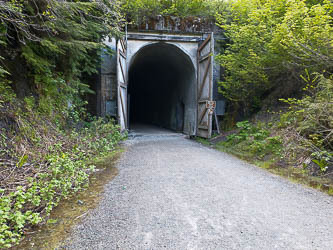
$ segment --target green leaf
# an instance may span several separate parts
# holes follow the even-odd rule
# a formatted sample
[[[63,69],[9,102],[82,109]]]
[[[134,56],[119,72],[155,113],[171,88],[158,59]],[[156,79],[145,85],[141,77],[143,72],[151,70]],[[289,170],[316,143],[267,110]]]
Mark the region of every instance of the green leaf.
[[[27,161],[28,159],[28,155],[25,155],[21,156],[21,157],[18,163],[17,162],[17,167],[19,167],[19,168],[23,166]]]

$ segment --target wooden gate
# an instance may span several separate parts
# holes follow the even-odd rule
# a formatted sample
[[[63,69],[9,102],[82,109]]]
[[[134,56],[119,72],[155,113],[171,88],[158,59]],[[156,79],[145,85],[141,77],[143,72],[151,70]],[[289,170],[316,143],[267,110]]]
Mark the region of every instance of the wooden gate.
[[[124,40],[120,39],[117,43],[117,74],[118,98],[117,96],[118,102],[118,122],[122,131],[126,130],[128,126],[128,118],[127,97],[127,87],[128,83],[127,78],[127,73],[126,52],[126,44]]]
[[[206,138],[210,138],[212,133],[212,118],[215,106],[217,106],[213,100],[213,62],[214,46],[214,42],[213,33],[211,33],[203,43],[199,46],[197,54],[197,88],[198,93],[197,98],[197,136]]]

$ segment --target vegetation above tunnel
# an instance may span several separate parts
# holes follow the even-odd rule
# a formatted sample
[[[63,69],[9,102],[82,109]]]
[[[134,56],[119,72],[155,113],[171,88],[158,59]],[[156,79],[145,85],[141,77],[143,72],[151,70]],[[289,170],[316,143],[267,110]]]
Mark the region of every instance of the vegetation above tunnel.
[[[180,17],[203,17],[207,18],[214,17],[216,13],[221,12],[224,8],[224,0],[121,0],[122,4],[122,8],[125,14],[130,21],[135,22],[142,19],[150,17],[155,17],[158,15],[168,15]]]

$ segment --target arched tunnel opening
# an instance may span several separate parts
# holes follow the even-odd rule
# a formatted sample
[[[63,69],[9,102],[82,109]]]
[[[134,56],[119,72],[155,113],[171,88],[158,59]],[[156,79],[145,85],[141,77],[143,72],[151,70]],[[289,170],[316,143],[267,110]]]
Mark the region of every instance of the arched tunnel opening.
[[[130,102],[130,107],[129,111],[130,119],[130,128],[135,124],[150,124],[188,134],[193,134],[196,116],[196,78],[194,66],[189,56],[176,46],[160,42],[142,47],[136,54],[130,63],[129,74],[129,86],[128,90]]]

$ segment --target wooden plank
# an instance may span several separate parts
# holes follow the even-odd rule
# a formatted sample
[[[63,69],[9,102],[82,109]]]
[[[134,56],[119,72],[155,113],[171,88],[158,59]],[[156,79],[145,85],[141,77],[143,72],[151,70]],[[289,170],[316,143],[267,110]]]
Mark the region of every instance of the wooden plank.
[[[122,63],[120,58],[119,57],[119,61],[122,75],[125,82],[126,82],[126,78],[123,67]]]
[[[206,107],[204,110],[205,111],[201,113],[200,116],[199,120],[198,125],[200,125],[204,117],[208,110]]]
[[[214,108],[214,113],[215,121],[217,129],[218,134],[220,135],[221,134],[220,131],[218,119],[216,112],[216,111]]]
[[[120,82],[119,81],[119,86],[121,86],[123,88],[127,89],[127,85],[124,84],[126,83]]]
[[[200,88],[198,96],[198,100],[202,99],[201,98],[202,93],[205,83],[209,70],[211,63],[211,58],[210,56],[205,70],[205,72],[204,77],[200,86]]]
[[[207,126],[205,126],[199,125],[198,127],[199,129],[208,131],[209,130]]]
[[[200,99],[202,100],[198,100],[199,105],[200,104],[204,103],[206,106],[207,101],[210,101],[210,99]]]
[[[125,54],[126,52],[126,48],[125,43],[123,39],[120,39],[120,41],[122,48],[122,50]]]
[[[180,42],[184,42],[197,43],[201,40],[201,36],[180,36],[182,35],[177,36],[167,35],[147,34],[133,34],[129,33],[128,36],[128,40],[150,41],[161,41]]]
[[[213,63],[215,62],[211,61],[210,61],[211,63],[211,69],[209,83],[209,95],[211,99],[212,101],[213,99],[213,69],[214,71],[213,67]],[[214,55],[214,34],[212,31],[211,35],[211,39],[210,48],[211,58],[210,56],[211,60],[212,60],[212,59]],[[213,130],[212,129],[212,124],[210,126],[210,130]],[[210,123],[212,123],[212,120],[211,118]],[[211,131],[210,131],[211,134],[212,131]]]
[[[201,45],[198,50],[199,52],[199,54],[202,50],[206,45],[206,44],[210,42],[211,38],[211,34],[209,34],[209,35],[206,39]]]
[[[211,52],[209,52],[209,53],[203,56],[200,56],[199,59],[199,63],[200,63],[206,60],[210,57],[211,57]]]
[[[122,110],[124,121],[125,126],[126,128],[127,120],[126,113],[123,101],[123,97],[122,93],[121,88],[119,88],[120,98]]]
[[[123,51],[119,51],[120,55],[125,59],[126,59],[126,56],[124,52]]]

